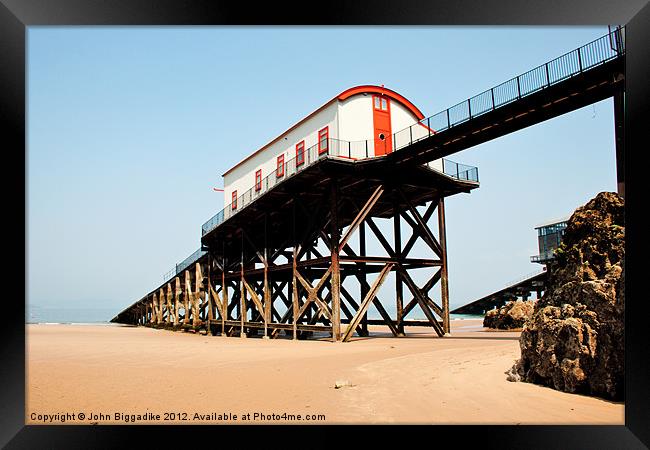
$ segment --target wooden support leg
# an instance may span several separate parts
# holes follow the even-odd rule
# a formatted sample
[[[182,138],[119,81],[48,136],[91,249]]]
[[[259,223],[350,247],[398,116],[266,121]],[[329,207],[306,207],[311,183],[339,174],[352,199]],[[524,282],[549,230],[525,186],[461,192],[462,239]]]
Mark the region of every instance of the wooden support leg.
[[[240,314],[240,337],[242,338],[246,337],[245,329],[244,324],[247,315],[246,300],[243,270],[243,265],[242,265],[240,281],[240,300],[239,304]]]
[[[189,277],[189,271],[185,269],[184,276],[184,286],[185,288],[183,292],[183,302],[184,310],[183,325],[189,325],[190,321],[190,313],[191,315],[190,307],[191,289]]]
[[[178,327],[179,323],[179,309],[180,311],[182,292],[180,278],[175,276],[174,283],[175,288],[174,291],[174,320],[173,325]]]
[[[265,215],[264,220],[264,251],[263,255],[264,259],[263,263],[264,265],[264,298],[263,296],[264,304],[264,337],[268,339],[268,325],[272,320],[272,315],[273,299],[271,290],[271,286],[269,282],[269,266],[268,243],[267,235],[268,231],[267,226],[269,216]]]
[[[173,289],[172,284],[170,281],[166,286],[166,291],[167,313],[167,324],[170,325],[173,323],[174,312],[172,300],[173,296]]]
[[[202,322],[200,314],[200,309],[203,296],[202,279],[203,279],[202,272],[201,264],[197,262],[195,265],[194,290],[193,297],[193,314],[192,323],[193,327],[198,327],[202,325]]]
[[[450,334],[449,300],[448,281],[447,260],[446,237],[445,210],[443,197],[441,197],[438,204],[439,236],[440,242],[442,266],[441,269],[441,294],[443,327],[445,334]]]
[[[246,337],[244,322],[246,321],[247,313],[246,300],[244,280],[244,241],[243,243],[244,236],[244,232],[245,231],[241,230],[241,234],[242,238],[241,243],[241,252],[240,275],[240,338]]]
[[[297,253],[297,249],[294,245],[293,252],[293,256],[292,265],[293,269],[292,274],[292,299],[293,321],[293,333],[292,337],[295,341],[297,338],[297,328],[299,305],[298,293],[297,278],[297,267],[296,263]]]
[[[403,285],[400,272],[395,272],[396,302],[396,316],[397,328],[400,336],[404,336],[403,313]],[[400,215],[398,211],[398,205],[397,201],[394,201],[394,208],[395,212],[393,220],[394,220],[394,229],[395,253],[401,264],[402,257],[401,236],[401,222]]]
[[[161,311],[161,307],[160,305],[161,301],[159,292],[155,292],[153,298],[154,318],[153,323],[158,324],[162,323]]]
[[[165,305],[165,293],[163,288],[160,288],[158,292],[158,318],[157,323],[159,324],[163,324],[165,319],[164,320],[165,311],[164,313]]]
[[[222,321],[221,326],[221,330],[222,336],[226,336],[225,321],[228,317],[228,305],[229,301],[228,294],[228,286],[225,279],[225,260],[223,261],[222,276],[222,313],[221,317]]]
[[[208,303],[207,320],[207,330],[210,335],[212,335],[212,328],[211,324],[214,319],[214,313],[213,309],[216,303],[217,302],[214,301],[218,299],[213,298],[212,280],[211,276],[212,274],[211,265],[212,265],[210,253],[208,251],[207,276],[207,281],[208,285],[206,290],[206,294]]]
[[[157,300],[155,292],[152,296],[151,303],[151,316],[150,323],[153,324],[157,323]]]
[[[361,222],[359,228],[359,257],[366,257],[366,230],[365,223]],[[359,282],[360,286],[361,299],[365,298],[368,291],[367,287],[366,268],[366,263],[359,263],[361,275],[363,282]],[[363,315],[361,322],[362,336],[368,336],[369,334],[368,330],[367,315],[367,310]]]
[[[331,230],[332,235],[331,250],[331,280],[332,312],[331,322],[332,324],[332,342],[340,341],[340,278],[339,255],[339,236],[338,213],[338,187],[335,180],[331,186],[330,202],[331,212]]]
[[[264,287],[263,289],[264,293],[263,297],[264,319],[264,338],[268,338],[268,323],[272,321],[271,310],[272,304],[271,297],[270,286],[268,278],[268,266],[265,265],[264,274]]]

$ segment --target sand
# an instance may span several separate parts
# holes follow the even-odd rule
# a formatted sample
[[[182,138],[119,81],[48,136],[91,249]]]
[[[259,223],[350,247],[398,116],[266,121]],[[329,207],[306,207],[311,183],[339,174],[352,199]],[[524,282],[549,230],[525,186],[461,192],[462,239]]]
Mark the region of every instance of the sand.
[[[27,325],[27,361],[26,424],[60,423],[72,424],[107,423],[178,423],[197,424],[220,423],[328,423],[522,424],[624,424],[624,405],[586,396],[565,393],[527,383],[507,381],[504,373],[519,355],[518,332],[486,332],[476,320],[453,321],[451,337],[437,338],[427,329],[411,329],[406,338],[393,338],[379,327],[371,327],[371,338],[355,338],[348,343],[211,336],[138,327],[87,325]]]

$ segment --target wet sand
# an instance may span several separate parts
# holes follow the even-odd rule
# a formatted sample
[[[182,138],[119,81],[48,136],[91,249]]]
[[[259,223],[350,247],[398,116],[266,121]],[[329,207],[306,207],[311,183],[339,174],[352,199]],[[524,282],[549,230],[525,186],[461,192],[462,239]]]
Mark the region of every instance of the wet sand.
[[[381,327],[371,327],[370,338],[355,338],[348,343],[211,336],[138,327],[87,325],[27,325],[27,361],[26,424],[58,423],[77,424],[102,423],[179,423],[196,424],[219,423],[331,423],[522,424],[624,424],[624,405],[586,396],[565,393],[532,384],[508,382],[504,373],[519,356],[518,332],[487,332],[478,320],[452,320],[452,336],[438,339],[426,328],[407,329],[407,338],[394,338]],[[334,389],[336,381],[344,382],[342,388]],[[272,417],[263,419],[257,413]],[[127,414],[116,418],[115,413]]]

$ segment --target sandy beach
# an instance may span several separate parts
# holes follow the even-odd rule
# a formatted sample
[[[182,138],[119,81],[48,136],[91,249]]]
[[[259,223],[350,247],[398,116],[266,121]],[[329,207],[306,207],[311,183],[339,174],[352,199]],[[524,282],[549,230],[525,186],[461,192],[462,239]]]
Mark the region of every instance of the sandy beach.
[[[586,396],[563,393],[533,384],[508,382],[504,373],[519,355],[518,332],[490,332],[483,329],[479,320],[452,321],[452,337],[436,338],[429,329],[410,329],[406,338],[393,338],[380,327],[372,327],[369,339],[356,337],[348,343],[211,336],[138,327],[90,325],[27,325],[26,424],[155,423],[322,423],[526,424],[624,424],[624,405]],[[335,390],[336,381],[346,381],[345,386]]]

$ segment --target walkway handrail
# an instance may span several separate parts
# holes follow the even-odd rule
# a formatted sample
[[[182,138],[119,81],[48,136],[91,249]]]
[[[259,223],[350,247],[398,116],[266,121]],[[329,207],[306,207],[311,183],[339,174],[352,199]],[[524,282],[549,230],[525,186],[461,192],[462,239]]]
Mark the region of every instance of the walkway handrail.
[[[228,203],[223,209],[202,225],[202,236],[206,234],[251,203],[281,182],[289,178],[319,160],[328,157],[335,157],[354,160],[366,157],[367,145],[369,141],[360,141],[352,142],[328,138],[326,150],[317,144],[305,150],[302,156],[292,158],[262,179],[257,185],[249,189],[234,200],[225,199]],[[442,172],[449,176],[462,180],[478,182],[478,168],[455,163],[444,159]],[[374,152],[374,146],[370,151]]]
[[[625,26],[615,28],[605,35],[578,48],[496,86],[429,117],[423,119],[415,124],[393,134],[393,150],[399,150],[429,136],[420,132],[422,128],[429,129],[435,133],[439,133],[467,121],[539,91],[550,87],[562,81],[598,66],[625,54]]]
[[[619,57],[625,55],[625,26],[615,28],[605,35],[537,67],[431,116],[427,117],[412,125],[393,134],[390,144],[393,151],[409,146],[418,141],[439,133],[532,94]],[[295,157],[286,162],[277,170],[268,175],[253,187],[229,203],[202,226],[202,237],[276,185],[324,157],[340,157],[354,160],[374,157],[375,140],[369,140],[352,142],[329,138],[327,142],[327,150],[322,151],[317,144],[304,150],[304,155],[299,159]],[[478,168],[442,159],[442,172],[457,179],[478,182]],[[197,256],[201,250],[197,250],[167,274],[173,276],[203,255]]]
[[[165,282],[177,275],[197,261],[207,253],[206,251],[199,248],[199,249],[194,252],[180,263],[176,264],[175,268],[166,273],[163,277],[163,281]]]
[[[319,159],[330,156],[336,156],[344,158],[350,158],[346,152],[361,148],[350,145],[355,143],[333,139],[328,139],[328,145],[327,150],[318,155],[318,144],[305,150],[305,155],[301,157],[302,163],[297,164],[296,157],[284,163],[284,171],[277,170],[265,177],[259,184],[259,189],[253,187],[237,198],[236,202],[232,202],[220,211],[202,226],[202,236],[215,228],[224,221],[249,204],[276,185],[295,174]],[[442,172],[451,177],[461,180],[478,182],[478,168],[471,166],[456,163],[446,159],[442,159]],[[206,251],[198,249],[183,261],[177,264],[175,268],[166,273],[163,277],[164,282],[169,280],[205,255]],[[433,170],[440,170],[432,166]],[[363,149],[365,153],[365,144]],[[283,174],[278,176],[279,172]]]
[[[625,27],[618,27],[607,34],[576,49],[442,111],[419,121],[415,124],[393,134],[391,144],[393,151],[409,146],[416,142],[449,129],[455,126],[539,91],[550,87],[566,79],[579,74],[625,54]],[[369,158],[374,157],[375,140],[370,140],[351,142],[328,138],[328,152],[318,153],[318,143],[305,150],[304,163],[296,165],[296,157],[286,162],[284,174],[278,178],[275,172],[268,175],[263,179],[260,189],[251,188],[202,225],[203,236],[270,188],[326,155],[344,157],[352,159]],[[443,168],[444,173],[457,178],[478,181],[478,169],[473,168],[460,171],[448,171]]]
[[[507,283],[503,289],[506,289],[511,287],[524,281],[529,279],[540,275],[546,273],[546,269],[542,269],[540,270],[536,270]]]

